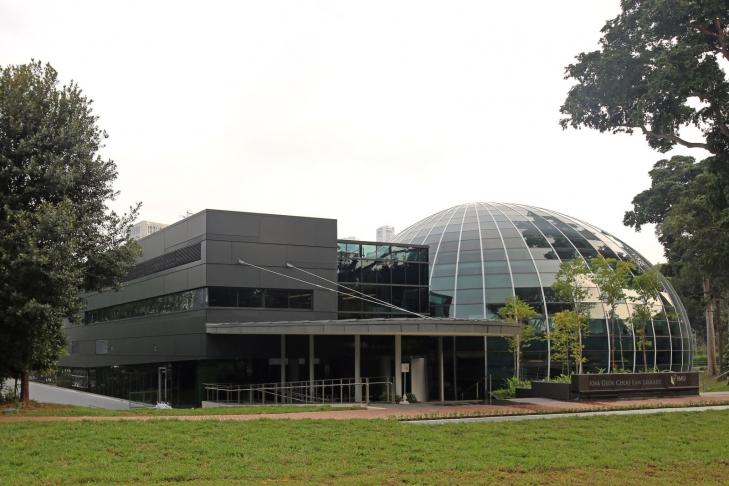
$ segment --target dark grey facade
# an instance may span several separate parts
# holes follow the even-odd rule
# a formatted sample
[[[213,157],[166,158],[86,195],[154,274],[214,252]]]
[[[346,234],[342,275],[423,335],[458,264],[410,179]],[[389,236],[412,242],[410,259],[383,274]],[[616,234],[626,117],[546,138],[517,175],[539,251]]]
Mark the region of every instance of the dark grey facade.
[[[324,320],[337,319],[337,295],[331,292],[247,265],[239,264],[240,260],[298,278],[302,275],[295,270],[285,268],[286,261],[330,280],[336,280],[337,272],[336,220],[210,210],[205,210],[140,240],[144,255],[126,283],[117,291],[88,294],[86,319],[82,325],[68,327],[69,355],[60,361],[62,369],[75,369],[76,377],[85,370],[97,368],[235,358],[240,357],[240,343],[237,337],[211,335],[206,333],[206,323],[226,322]],[[310,293],[311,308],[218,307],[207,302],[206,293],[219,288],[273,289],[277,292],[305,289]],[[159,296],[172,296],[152,311],[134,317],[134,312],[111,315],[108,320],[94,320],[109,310],[129,308]],[[88,379],[88,388],[102,392],[110,392],[99,388],[103,379],[92,375]],[[189,254],[167,264],[159,258],[181,252]]]

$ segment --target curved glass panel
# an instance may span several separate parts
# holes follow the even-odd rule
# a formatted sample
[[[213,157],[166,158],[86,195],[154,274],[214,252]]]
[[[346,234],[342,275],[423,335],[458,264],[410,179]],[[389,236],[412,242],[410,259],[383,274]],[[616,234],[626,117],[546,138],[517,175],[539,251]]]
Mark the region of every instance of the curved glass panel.
[[[431,258],[428,278],[431,288],[432,314],[438,316],[494,319],[497,311],[509,296],[518,296],[531,304],[540,315],[535,321],[536,329],[541,329],[547,339],[531,348],[525,368],[535,376],[546,374],[547,367],[558,373],[560,368],[552,362],[548,337],[552,314],[565,307],[556,298],[550,287],[562,261],[574,258],[590,259],[600,256],[634,261],[636,265],[636,275],[651,264],[633,249],[615,237],[583,221],[546,209],[516,204],[474,202],[452,207],[429,216],[407,228],[394,237],[394,243],[429,245]],[[693,336],[686,312],[675,291],[666,280],[660,301],[655,303],[655,315],[648,332],[652,346],[644,353],[636,348],[636,339],[629,322],[633,310],[632,302],[622,302],[618,307],[619,322],[609,326],[606,306],[599,302],[599,289],[591,287],[589,301],[594,303],[588,333],[584,343],[588,369],[607,369],[613,366],[639,371],[643,368],[680,371],[691,370],[693,354]]]

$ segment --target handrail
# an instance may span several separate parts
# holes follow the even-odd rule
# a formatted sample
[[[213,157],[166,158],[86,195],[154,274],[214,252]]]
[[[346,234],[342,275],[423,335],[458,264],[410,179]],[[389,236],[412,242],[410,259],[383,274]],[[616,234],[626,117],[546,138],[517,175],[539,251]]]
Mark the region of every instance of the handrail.
[[[207,401],[223,403],[248,404],[272,402],[277,403],[369,403],[371,387],[384,386],[384,394],[387,401],[394,399],[394,380],[390,377],[378,377],[372,378],[366,377],[358,380],[354,378],[328,379],[323,380],[237,385],[229,383],[203,383]]]

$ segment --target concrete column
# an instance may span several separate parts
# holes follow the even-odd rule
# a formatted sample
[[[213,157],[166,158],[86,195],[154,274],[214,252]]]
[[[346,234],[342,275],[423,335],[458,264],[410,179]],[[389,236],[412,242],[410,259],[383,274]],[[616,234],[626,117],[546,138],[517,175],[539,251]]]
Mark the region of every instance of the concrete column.
[[[362,402],[361,370],[361,348],[360,335],[354,335],[354,376],[356,385],[355,386],[355,395],[354,393],[355,402]]]
[[[401,371],[402,355],[402,346],[401,335],[395,335],[395,355],[394,359],[395,363],[394,375],[395,381],[395,395],[399,395],[402,396],[402,375]]]
[[[308,345],[309,349],[308,370],[308,375],[310,386],[310,397],[314,398],[313,397],[315,392],[314,384],[315,378],[315,358],[314,339],[314,335],[309,335],[309,340]]]
[[[458,401],[457,388],[457,367],[456,344],[456,336],[453,336],[452,356],[453,366],[453,399]]]
[[[439,393],[439,402],[445,402],[444,383],[444,370],[443,347],[443,337],[438,335],[438,352],[437,357]]]
[[[285,367],[286,361],[286,342],[285,335],[281,335],[280,340],[280,381],[282,385],[286,380],[286,371]]]
[[[488,337],[484,335],[484,402],[487,403],[490,401],[488,384],[489,386],[489,379],[488,356]]]

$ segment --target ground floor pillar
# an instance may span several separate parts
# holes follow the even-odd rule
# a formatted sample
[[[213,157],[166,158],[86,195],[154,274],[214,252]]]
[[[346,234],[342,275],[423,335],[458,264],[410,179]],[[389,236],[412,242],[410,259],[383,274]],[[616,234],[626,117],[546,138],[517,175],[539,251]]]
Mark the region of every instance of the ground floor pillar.
[[[456,336],[453,336],[452,341],[453,341],[452,350],[453,386],[453,400],[458,400],[458,392],[457,394],[458,389],[457,384],[457,365],[456,342]]]
[[[361,402],[362,400],[361,370],[361,342],[360,335],[354,335],[354,367],[355,389],[355,402]]]
[[[445,399],[444,376],[443,342],[443,336],[438,336],[437,340],[438,342],[437,359],[438,373],[439,401],[444,403]]]
[[[394,359],[395,361],[394,373],[395,387],[395,394],[401,397],[403,396],[402,383],[402,373],[401,369],[402,357],[402,339],[401,335],[395,335],[395,355]]]
[[[281,384],[285,383],[286,379],[286,339],[285,335],[281,335],[280,338],[280,380]]]
[[[484,402],[486,403],[490,401],[489,390],[490,392],[489,385],[489,379],[488,356],[488,337],[484,335],[484,396]]]
[[[308,375],[310,387],[310,396],[313,397],[315,393],[314,380],[315,382],[315,358],[314,339],[314,335],[308,335]]]

